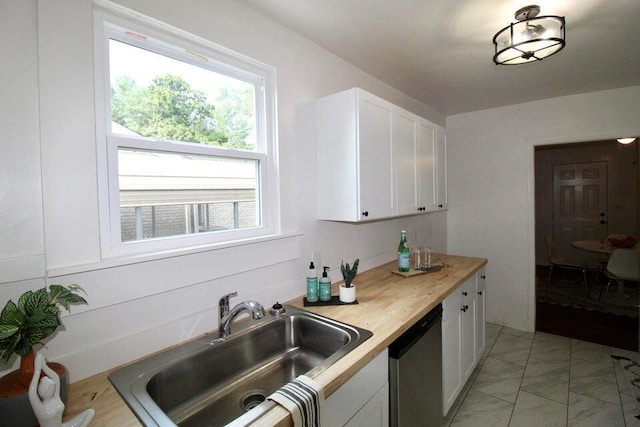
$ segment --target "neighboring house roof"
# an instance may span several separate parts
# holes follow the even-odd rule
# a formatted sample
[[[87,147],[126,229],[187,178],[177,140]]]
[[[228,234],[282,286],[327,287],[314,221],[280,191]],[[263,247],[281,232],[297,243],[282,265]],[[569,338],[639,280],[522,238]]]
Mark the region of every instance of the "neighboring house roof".
[[[258,161],[205,156],[156,151],[123,148],[118,151],[118,165],[121,206],[143,206],[169,204],[188,204],[255,200],[256,178],[258,171]],[[113,131],[124,135],[140,136],[134,132],[116,123],[111,122]]]

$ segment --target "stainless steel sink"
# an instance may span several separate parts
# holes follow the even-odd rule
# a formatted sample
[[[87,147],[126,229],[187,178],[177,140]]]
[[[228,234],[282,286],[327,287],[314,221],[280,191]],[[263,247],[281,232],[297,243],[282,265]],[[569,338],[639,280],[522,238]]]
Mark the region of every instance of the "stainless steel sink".
[[[235,323],[231,335],[223,340],[213,338],[213,334],[171,349],[114,371],[108,378],[141,422],[148,426],[202,426],[245,425],[256,419],[275,405],[265,397],[301,374],[313,377],[358,346],[373,334],[369,331],[341,323],[292,306],[285,306],[287,312],[280,316],[269,315],[258,321],[243,320]]]

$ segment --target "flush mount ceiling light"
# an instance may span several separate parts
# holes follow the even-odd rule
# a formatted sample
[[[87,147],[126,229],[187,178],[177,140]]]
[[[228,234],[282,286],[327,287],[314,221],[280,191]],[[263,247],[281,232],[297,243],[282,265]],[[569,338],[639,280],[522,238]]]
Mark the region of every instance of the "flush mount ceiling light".
[[[630,144],[636,140],[636,138],[634,137],[627,137],[623,138],[618,138],[617,141],[621,144]]]
[[[558,16],[537,16],[540,12],[540,7],[536,5],[530,5],[522,8],[515,13],[515,18],[518,22],[512,23],[498,32],[492,39],[495,46],[495,54],[493,58],[494,63],[500,65],[517,65],[541,60],[560,51],[565,45],[565,18]]]

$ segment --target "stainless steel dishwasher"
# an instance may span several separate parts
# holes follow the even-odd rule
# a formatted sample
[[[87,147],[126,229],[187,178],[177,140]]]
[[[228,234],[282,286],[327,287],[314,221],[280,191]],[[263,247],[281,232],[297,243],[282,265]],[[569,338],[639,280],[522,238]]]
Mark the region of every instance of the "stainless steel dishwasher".
[[[423,426],[428,427],[439,426],[443,424],[442,410],[442,333],[441,329],[442,305],[440,304],[411,327],[389,346],[390,422],[390,427],[410,427]]]

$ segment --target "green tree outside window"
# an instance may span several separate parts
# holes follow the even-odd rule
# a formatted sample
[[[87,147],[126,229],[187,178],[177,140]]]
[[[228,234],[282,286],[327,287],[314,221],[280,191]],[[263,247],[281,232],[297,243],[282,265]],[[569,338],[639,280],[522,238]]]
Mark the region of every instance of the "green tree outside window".
[[[192,88],[187,81],[178,76],[168,74],[154,78],[149,86],[140,86],[129,76],[119,77],[113,86],[111,96],[112,120],[117,123],[143,136],[178,141],[197,143],[239,149],[254,149],[246,142],[253,128],[254,114],[254,95],[252,87],[240,88],[224,88],[220,90],[214,104],[210,104],[205,93]]]

